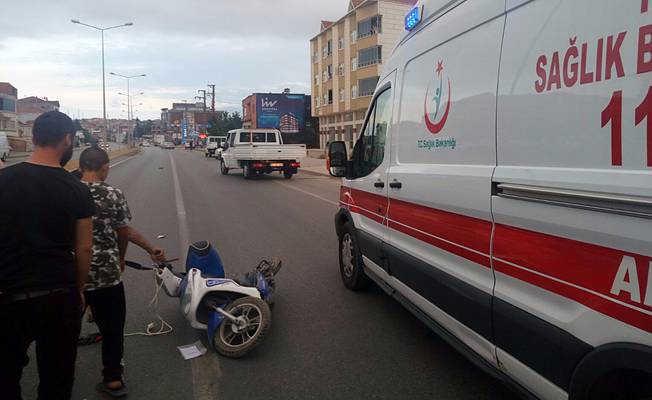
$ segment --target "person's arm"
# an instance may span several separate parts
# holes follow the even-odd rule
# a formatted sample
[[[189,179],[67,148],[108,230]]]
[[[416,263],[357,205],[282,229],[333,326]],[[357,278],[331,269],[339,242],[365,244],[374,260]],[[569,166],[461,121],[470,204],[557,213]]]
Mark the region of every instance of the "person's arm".
[[[129,241],[135,244],[140,247],[144,250],[149,254],[153,261],[157,262],[161,262],[165,260],[165,256],[164,252],[161,248],[153,247],[149,241],[139,232],[133,227],[129,226]]]
[[[129,240],[129,225],[123,226],[116,229],[117,237],[117,241],[119,253],[120,268],[123,273],[125,269],[125,258]]]
[[[83,303],[84,299],[83,294],[91,262],[93,237],[92,230],[93,226],[91,217],[80,219],[78,219],[76,223],[75,248],[75,255],[77,278],[77,284]]]

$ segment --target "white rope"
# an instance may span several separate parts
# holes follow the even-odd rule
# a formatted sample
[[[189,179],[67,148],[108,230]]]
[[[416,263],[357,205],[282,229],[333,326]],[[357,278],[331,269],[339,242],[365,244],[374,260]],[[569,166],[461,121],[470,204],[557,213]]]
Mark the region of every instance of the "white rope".
[[[152,322],[148,323],[145,332],[137,332],[124,334],[125,337],[134,336],[157,336],[171,333],[174,329],[171,325],[162,318],[158,312],[158,301],[159,293],[163,285],[162,279],[159,285],[156,280],[156,274],[154,274],[154,281],[156,289],[153,297],[147,307],[152,309],[157,320]]]

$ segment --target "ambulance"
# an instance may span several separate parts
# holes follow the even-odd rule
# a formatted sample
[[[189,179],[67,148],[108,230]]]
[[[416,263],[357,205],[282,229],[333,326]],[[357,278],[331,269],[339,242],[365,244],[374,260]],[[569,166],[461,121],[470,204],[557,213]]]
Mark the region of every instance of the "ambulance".
[[[341,141],[328,146],[330,174],[343,177],[339,210],[335,218],[342,281],[349,289],[360,290],[373,281],[476,364],[529,397],[545,399],[652,399],[652,0],[421,0],[405,18],[405,33],[385,64],[359,136],[351,150]]]

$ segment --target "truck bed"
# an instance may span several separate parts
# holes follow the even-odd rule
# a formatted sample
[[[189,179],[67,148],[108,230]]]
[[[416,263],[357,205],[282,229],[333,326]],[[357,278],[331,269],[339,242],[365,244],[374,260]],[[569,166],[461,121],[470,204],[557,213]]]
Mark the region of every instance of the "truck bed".
[[[259,145],[255,144],[250,145],[237,145],[233,150],[233,155],[236,160],[251,160],[255,161],[272,160],[294,160],[307,157],[306,146],[301,144],[268,145],[264,144]]]

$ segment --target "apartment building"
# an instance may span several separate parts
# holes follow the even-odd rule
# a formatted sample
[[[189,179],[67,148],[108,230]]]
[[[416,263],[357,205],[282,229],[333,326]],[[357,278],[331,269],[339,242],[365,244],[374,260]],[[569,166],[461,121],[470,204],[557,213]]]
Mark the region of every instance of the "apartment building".
[[[387,59],[404,31],[404,18],[417,0],[351,0],[346,15],[336,21],[322,21],[319,34],[310,40],[311,64],[312,114],[319,118],[320,134],[320,148],[325,149],[327,143],[334,140],[343,140],[352,145],[357,133],[361,130],[365,115],[383,66],[383,60]]]
[[[14,86],[7,82],[0,82],[0,131],[7,133],[10,136],[18,136],[18,128],[16,107],[17,97],[17,90]]]

